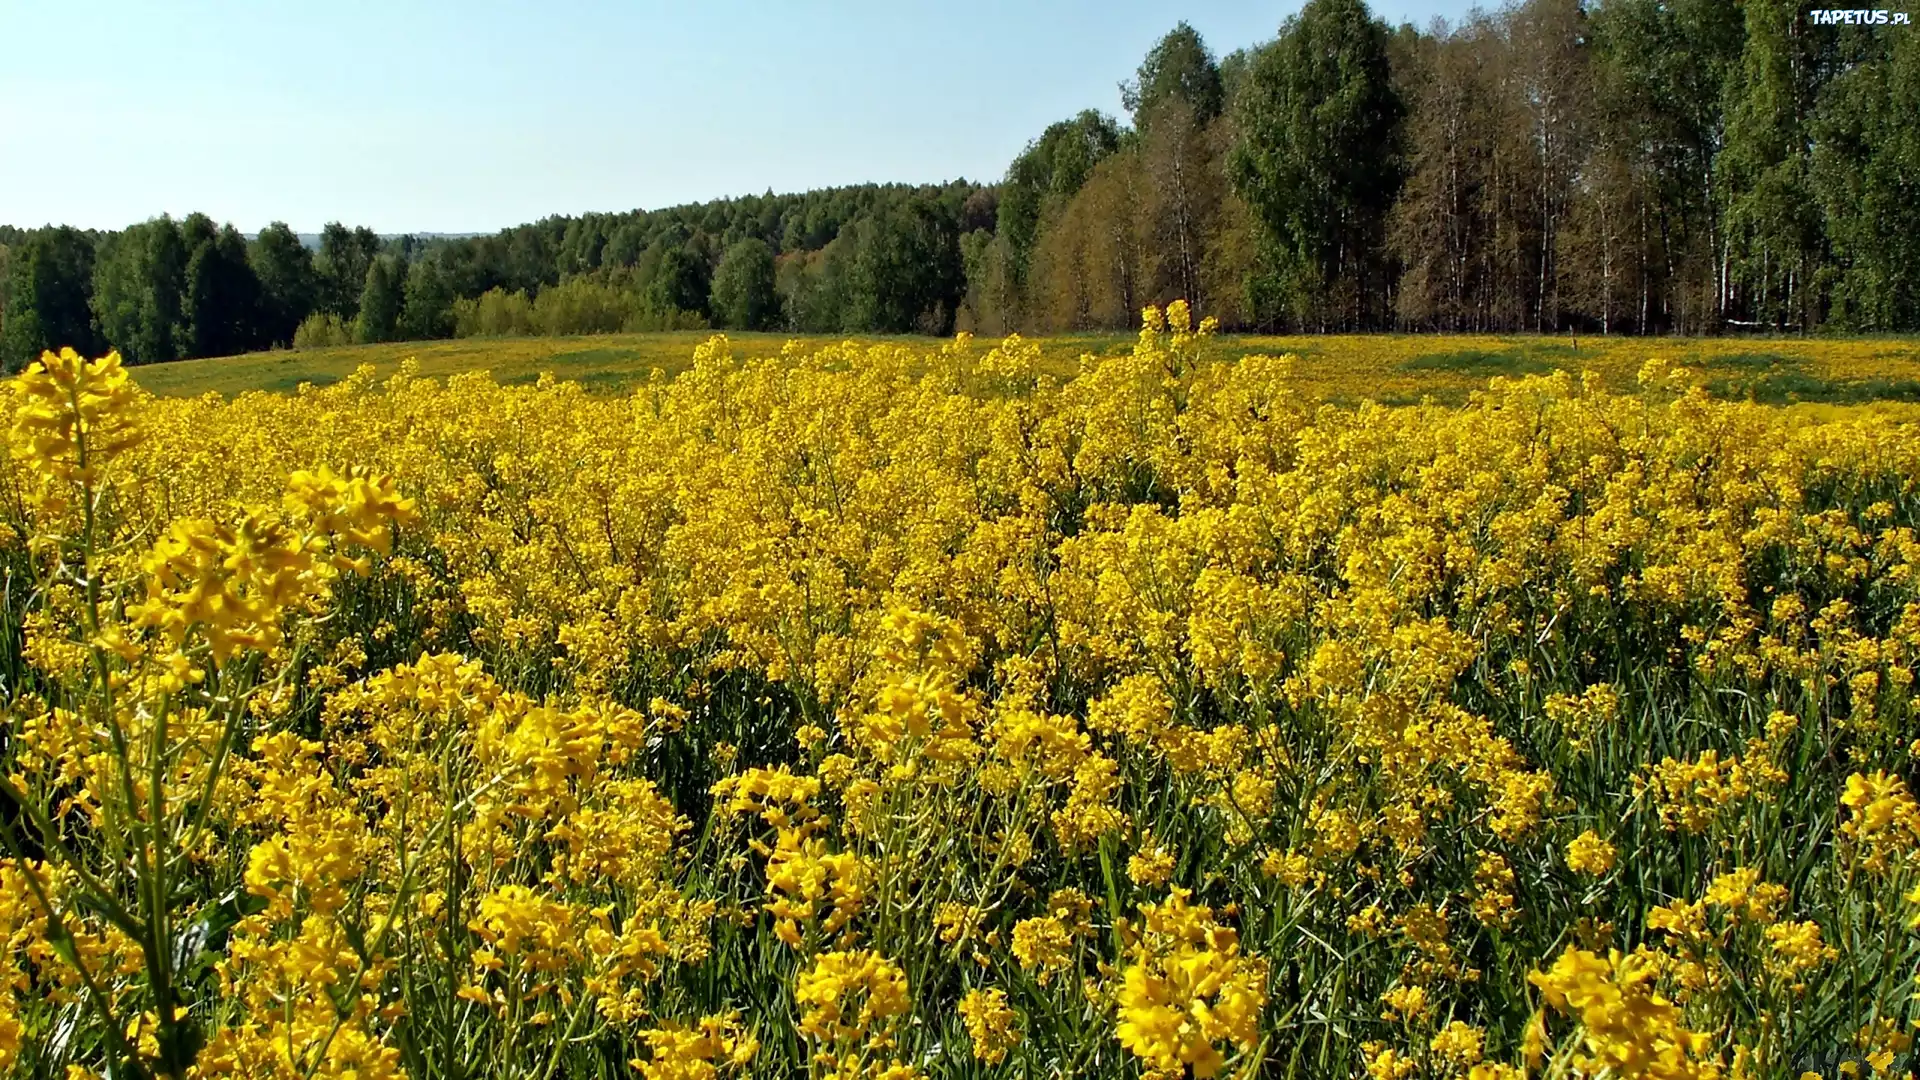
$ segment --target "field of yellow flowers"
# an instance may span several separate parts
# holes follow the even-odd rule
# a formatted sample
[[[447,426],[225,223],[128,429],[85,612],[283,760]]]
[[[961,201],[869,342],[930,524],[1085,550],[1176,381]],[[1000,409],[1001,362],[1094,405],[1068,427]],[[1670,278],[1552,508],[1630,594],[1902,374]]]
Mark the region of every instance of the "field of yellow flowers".
[[[1202,362],[1229,363],[1255,355],[1294,356],[1292,387],[1298,396],[1353,406],[1366,399],[1385,404],[1461,403],[1495,376],[1547,375],[1559,370],[1598,378],[1609,391],[1632,392],[1645,361],[1656,357],[1696,371],[1695,381],[1720,400],[1849,405],[1890,401],[1904,408],[1920,401],[1920,339],[1909,337],[1808,338],[1796,337],[1651,338],[1524,335],[1378,334],[1283,336],[1237,334],[1215,336]],[[501,384],[531,384],[547,372],[596,394],[624,396],[646,385],[656,369],[668,378],[685,371],[706,333],[680,331],[630,334],[480,338],[314,348],[150,365],[138,371],[141,386],[160,396],[235,395],[250,390],[294,391],[305,381],[322,386],[346,379],[368,364],[384,379],[405,366],[427,378],[486,370]],[[1130,355],[1134,342],[1130,335],[1082,332],[1031,339],[1033,370],[1065,382],[1093,361]],[[735,351],[756,356],[846,348],[844,339],[835,336],[740,333],[729,335]],[[855,345],[904,344],[923,352],[937,351],[943,342],[930,338],[855,339]]]
[[[299,394],[153,398],[110,358],[51,356],[0,388],[11,453],[0,469],[0,938],[0,1075],[39,1078],[973,1078],[1268,1077],[1462,1080],[1884,1077],[1908,1070],[1920,957],[1920,806],[1912,793],[1920,619],[1920,427],[1883,411],[1818,413],[1716,399],[1695,372],[1652,361],[1627,390],[1567,373],[1489,380],[1465,404],[1335,407],[1301,391],[1289,358],[1207,359],[1209,332],[1178,305],[1148,314],[1136,346],[1054,376],[1035,343],[849,344],[743,360],[715,337],[679,377],[595,397],[573,383],[362,374]]]

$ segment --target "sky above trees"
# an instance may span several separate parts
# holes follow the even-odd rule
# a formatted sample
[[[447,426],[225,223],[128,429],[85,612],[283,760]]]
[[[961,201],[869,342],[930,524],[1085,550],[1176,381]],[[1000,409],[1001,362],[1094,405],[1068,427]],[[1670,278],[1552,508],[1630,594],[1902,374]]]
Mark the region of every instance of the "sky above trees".
[[[381,232],[487,231],[557,213],[656,207],[724,196],[877,181],[997,180],[1036,130],[1086,107],[1121,112],[1118,84],[1175,19],[1187,18],[1219,53],[1270,39],[1300,1],[1195,0],[1177,8],[1140,0],[996,1],[969,4],[511,3],[440,0],[283,5],[188,0],[165,5],[109,0],[84,5],[0,0],[0,33],[33,55],[71,59],[8,66],[0,76],[0,221],[114,229],[164,213],[202,211],[251,232],[280,219],[307,233],[334,219],[366,223]],[[1461,16],[1464,0],[1380,0],[1372,9],[1389,23]]]

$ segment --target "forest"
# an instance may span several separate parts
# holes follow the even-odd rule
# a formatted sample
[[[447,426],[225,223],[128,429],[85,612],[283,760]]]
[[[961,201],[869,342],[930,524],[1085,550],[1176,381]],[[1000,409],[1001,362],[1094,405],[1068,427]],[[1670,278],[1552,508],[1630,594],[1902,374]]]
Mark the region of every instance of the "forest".
[[[722,199],[660,210],[557,216],[469,238],[386,237],[333,222],[313,249],[281,222],[250,236],[201,214],[158,218],[117,231],[0,227],[0,359],[13,371],[46,348],[118,349],[130,364],[348,342],[711,327],[815,333],[1047,333],[1132,327],[1141,308],[1183,298],[1230,330],[1666,334],[1920,331],[1920,39],[1909,25],[1823,20],[1785,0],[1530,0],[1424,27],[1386,25],[1360,0],[1311,0],[1269,40],[1219,54],[1183,21],[1158,41],[1120,88],[1124,117],[1089,108],[1038,133],[995,183],[880,184]]]

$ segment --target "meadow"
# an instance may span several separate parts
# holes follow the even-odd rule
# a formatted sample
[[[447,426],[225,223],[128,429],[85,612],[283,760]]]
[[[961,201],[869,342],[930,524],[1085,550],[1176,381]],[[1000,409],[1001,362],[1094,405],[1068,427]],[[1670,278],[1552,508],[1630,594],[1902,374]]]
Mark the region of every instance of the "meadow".
[[[1910,409],[1920,365],[1911,341],[1598,342],[1536,339],[1218,339],[1175,304],[1130,339],[799,342],[665,337],[446,343],[127,368],[52,354],[0,390],[11,450],[0,470],[0,700],[7,724],[0,754],[0,1075],[24,1077],[527,1078],[1367,1077],[1371,1080],[1783,1078],[1907,1075],[1920,955],[1920,806],[1912,792],[1920,638],[1920,442]]]
[[[1207,361],[1229,363],[1250,355],[1295,356],[1295,384],[1316,396],[1353,406],[1364,400],[1406,405],[1429,399],[1458,405],[1493,376],[1595,372],[1616,392],[1632,392],[1640,365],[1653,357],[1700,370],[1703,385],[1717,397],[1766,403],[1920,401],[1920,338],[1677,338],[1375,334],[1310,336],[1222,335],[1209,346]],[[143,387],[162,396],[233,395],[250,390],[290,392],[306,381],[323,387],[347,378],[363,364],[388,377],[410,358],[426,378],[483,370],[505,385],[532,383],[546,372],[598,394],[626,394],[645,384],[656,369],[669,376],[685,371],[707,332],[464,339],[277,351],[145,367],[138,374]],[[1038,371],[1065,380],[1080,372],[1085,357],[1108,358],[1129,354],[1135,342],[1131,335],[1090,333],[1036,337]],[[794,341],[806,353],[843,343],[828,336],[732,332],[728,340],[741,355],[776,355]],[[905,343],[924,351],[940,348],[941,339],[854,337],[857,344]]]

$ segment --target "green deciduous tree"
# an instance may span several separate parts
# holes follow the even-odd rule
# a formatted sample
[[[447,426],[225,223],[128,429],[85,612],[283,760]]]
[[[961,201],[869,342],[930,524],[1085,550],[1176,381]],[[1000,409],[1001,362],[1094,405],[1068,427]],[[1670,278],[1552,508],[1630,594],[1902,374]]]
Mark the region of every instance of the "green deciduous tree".
[[[120,352],[128,363],[154,363],[179,359],[185,346],[184,300],[188,254],[178,225],[165,216],[105,237],[99,245],[93,279],[92,305],[105,340]]]
[[[644,290],[644,303],[649,312],[662,316],[683,312],[707,316],[710,293],[710,267],[707,261],[684,244],[663,248]]]
[[[1255,284],[1255,309],[1267,319],[1284,314],[1305,326],[1362,326],[1384,321],[1388,279],[1384,258],[1384,221],[1402,182],[1397,133],[1404,110],[1390,83],[1386,31],[1360,0],[1309,0],[1300,13],[1287,21],[1277,42],[1256,54],[1234,105],[1242,139],[1232,153],[1230,177],[1265,229],[1264,267]]]
[[[365,286],[368,269],[380,249],[379,237],[366,227],[349,229],[336,221],[324,226],[316,267],[321,282],[320,299],[321,309],[351,321],[357,314],[360,295]]]
[[[714,273],[711,290],[711,310],[716,326],[748,330],[764,330],[772,327],[779,318],[779,301],[775,291],[775,264],[771,248],[757,237],[739,241],[729,248]]]
[[[7,371],[17,371],[46,351],[69,347],[91,356],[104,348],[88,301],[94,258],[94,240],[87,234],[71,227],[53,227],[32,232],[11,251],[6,288],[6,322],[0,342],[0,358]]]
[[[856,245],[853,228],[849,227],[819,250],[800,253],[780,259],[776,272],[776,288],[780,295],[788,329],[808,333],[839,333],[845,328],[852,253]]]
[[[1890,34],[1833,29],[1828,34],[1855,36],[1846,67],[1824,90],[1814,123],[1812,175],[1832,246],[1830,317],[1849,329],[1882,331],[1920,327],[1920,34],[1910,32]]]
[[[1503,94],[1499,111],[1504,174],[1512,177],[1509,218],[1518,241],[1516,257],[1510,260],[1508,291],[1518,324],[1539,334],[1560,329],[1566,314],[1567,264],[1576,187],[1591,144],[1590,117],[1589,32],[1582,0],[1525,0],[1505,12],[1506,63],[1502,66]]]
[[[1591,96],[1594,131],[1587,216],[1586,277],[1601,284],[1586,306],[1605,328],[1623,324],[1643,332],[1699,332],[1717,327],[1723,301],[1722,200],[1718,195],[1713,161],[1725,137],[1725,89],[1740,60],[1744,30],[1741,8],[1724,0],[1603,0],[1593,10],[1594,66]]]
[[[849,281],[846,327],[849,331],[916,332],[943,335],[951,333],[955,316],[965,287],[956,224],[952,212],[934,200],[914,197],[859,225]]]
[[[1789,0],[1745,0],[1745,41],[1741,61],[1729,84],[1726,140],[1715,162],[1725,203],[1728,274],[1724,310],[1746,322],[1772,327],[1806,328],[1819,318],[1818,270],[1825,241],[1819,202],[1813,189],[1809,125],[1818,88],[1815,76],[1817,45],[1801,16],[1800,5]]]
[[[405,279],[399,329],[404,339],[425,340],[450,337],[454,329],[453,306],[455,297],[441,269],[439,258],[424,256],[412,262]]]
[[[1136,127],[1146,131],[1151,125],[1153,115],[1162,104],[1176,101],[1184,104],[1197,124],[1204,126],[1221,114],[1225,98],[1220,66],[1198,33],[1183,19],[1152,48],[1138,69],[1135,79],[1121,86],[1123,102],[1133,116]]]
[[[378,255],[368,264],[362,289],[356,306],[355,339],[363,344],[393,340],[397,333],[398,321],[403,305],[404,283],[408,270],[394,255]]]
[[[184,276],[183,316],[185,325],[182,356],[205,357],[234,355],[263,343],[257,330],[261,288],[249,262],[246,241],[231,224],[217,230],[205,215],[190,215],[181,229],[188,252]]]
[[[315,267],[312,253],[284,222],[274,222],[261,232],[248,247],[248,260],[260,284],[259,335],[269,344],[290,345],[295,330],[319,302],[321,282]]]

